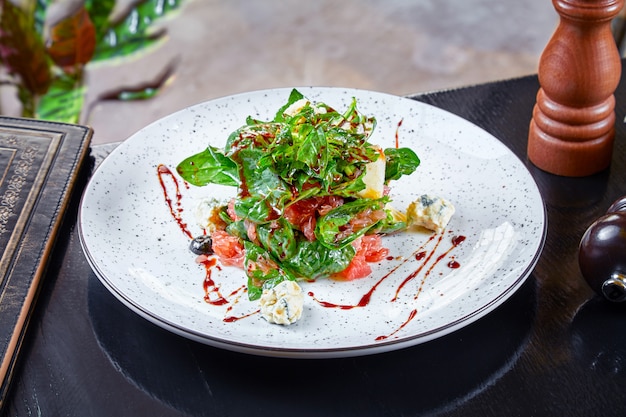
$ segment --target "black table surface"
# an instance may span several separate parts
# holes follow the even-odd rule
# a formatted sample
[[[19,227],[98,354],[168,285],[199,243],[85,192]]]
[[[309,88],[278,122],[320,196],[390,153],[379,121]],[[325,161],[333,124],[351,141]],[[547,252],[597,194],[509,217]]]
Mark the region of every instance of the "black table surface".
[[[545,248],[531,276],[515,294],[493,312],[465,328],[425,344],[393,352],[356,358],[297,360],[251,356],[210,347],[167,332],[129,311],[100,284],[81,251],[75,222],[80,193],[75,196],[44,282],[3,413],[12,416],[267,416],[289,415],[308,416],[626,416],[626,307],[608,304],[592,293],[579,272],[577,254],[579,241],[586,228],[617,198],[626,194],[626,130],[623,122],[626,109],[626,83],[621,83],[616,93],[616,138],[612,166],[604,172],[587,178],[562,178],[537,170],[526,158],[528,127],[539,86],[536,76],[514,79],[411,97],[453,112],[483,128],[505,143],[526,165],[539,186],[547,208],[548,226]],[[92,157],[96,161],[108,153],[110,146],[93,146]],[[82,177],[81,190],[91,173],[89,167]]]

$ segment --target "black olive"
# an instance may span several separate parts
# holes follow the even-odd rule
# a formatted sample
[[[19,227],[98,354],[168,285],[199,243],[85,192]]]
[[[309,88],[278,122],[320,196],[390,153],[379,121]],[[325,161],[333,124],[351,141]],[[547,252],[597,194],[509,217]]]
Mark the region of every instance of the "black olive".
[[[202,235],[193,239],[190,244],[189,248],[194,254],[199,255],[210,255],[214,253],[212,247],[212,240],[210,235]]]

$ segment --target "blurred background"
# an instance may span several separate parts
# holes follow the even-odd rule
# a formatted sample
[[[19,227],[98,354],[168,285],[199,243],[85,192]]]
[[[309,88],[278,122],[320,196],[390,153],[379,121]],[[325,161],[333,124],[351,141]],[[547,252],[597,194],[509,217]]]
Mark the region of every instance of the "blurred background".
[[[536,73],[540,55],[558,23],[558,17],[550,0],[321,0],[305,2],[294,0],[185,0],[177,12],[158,22],[158,27],[166,31],[167,39],[159,48],[125,61],[87,66],[87,104],[92,109],[81,122],[94,128],[93,144],[124,140],[142,127],[168,114],[199,102],[246,91],[278,87],[305,86],[340,86],[380,91],[399,95],[426,92]],[[148,100],[126,101],[100,100],[106,90],[120,84],[136,84],[161,77],[169,62],[173,64],[173,76],[156,96]]]
[[[536,73],[539,56],[557,25],[558,17],[550,0],[318,0],[314,1],[280,0],[192,0],[183,4],[179,12],[160,24],[166,28],[169,39],[160,49],[119,67],[94,67],[88,72],[90,91],[92,95],[121,82],[130,83],[159,76],[165,61],[176,60],[175,77],[157,97],[141,102],[102,102],[94,106],[88,122],[95,130],[94,143],[120,141],[154,120],[195,103],[235,93],[267,88],[311,85],[353,87],[401,95],[442,89]]]

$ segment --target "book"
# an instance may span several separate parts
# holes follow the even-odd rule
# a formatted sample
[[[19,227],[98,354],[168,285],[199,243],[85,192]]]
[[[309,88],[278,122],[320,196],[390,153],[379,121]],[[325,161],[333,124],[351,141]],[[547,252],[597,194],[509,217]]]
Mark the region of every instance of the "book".
[[[90,127],[20,118],[0,117],[0,405],[4,402],[15,368],[16,363],[49,259],[80,170],[88,156],[90,143],[93,132]]]

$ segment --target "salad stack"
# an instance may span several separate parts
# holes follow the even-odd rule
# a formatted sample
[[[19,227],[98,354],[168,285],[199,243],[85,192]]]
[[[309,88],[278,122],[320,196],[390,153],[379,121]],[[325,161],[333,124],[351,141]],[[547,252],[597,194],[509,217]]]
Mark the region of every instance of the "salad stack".
[[[295,89],[271,121],[258,120],[249,116],[244,125],[230,134],[223,149],[210,146],[203,151],[187,158],[177,166],[177,173],[191,185],[221,184],[234,187],[237,195],[229,201],[215,204],[206,218],[211,241],[210,249],[224,264],[241,266],[246,273],[249,300],[256,300],[283,281],[313,280],[325,277],[340,279],[354,279],[369,275],[372,269],[367,263],[380,261],[388,255],[380,237],[407,228],[407,217],[390,206],[389,183],[415,171],[421,161],[411,149],[399,147],[384,149],[367,142],[376,126],[375,118],[360,114],[355,98],[344,112],[339,112],[324,103],[313,103]]]

